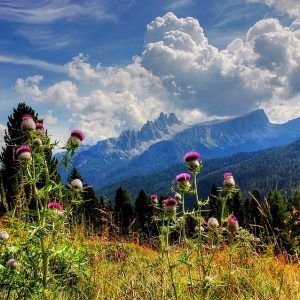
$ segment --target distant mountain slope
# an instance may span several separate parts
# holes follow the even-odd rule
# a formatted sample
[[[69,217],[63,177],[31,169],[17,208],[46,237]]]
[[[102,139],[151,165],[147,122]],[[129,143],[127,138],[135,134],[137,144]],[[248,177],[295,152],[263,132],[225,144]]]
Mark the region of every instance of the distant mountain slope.
[[[207,197],[213,183],[221,187],[224,172],[232,171],[235,176],[237,184],[241,187],[244,192],[250,191],[256,188],[266,193],[270,189],[278,188],[285,191],[289,191],[300,185],[300,139],[288,145],[250,153],[240,153],[224,158],[205,160],[203,168],[199,176],[199,184],[198,188],[202,197]],[[140,189],[144,189],[148,194],[155,193],[167,195],[171,193],[172,182],[178,173],[185,171],[185,165],[182,163],[148,175],[132,177],[122,181],[107,186],[97,191],[98,195],[105,195],[114,200],[115,190],[120,186],[129,190],[131,194],[135,197]]]
[[[196,149],[201,152],[204,159],[223,157],[240,152],[249,152],[286,144],[294,141],[299,137],[300,127],[300,119],[296,119],[281,125],[270,123],[263,110],[257,110],[243,116],[229,119],[202,123],[191,126],[184,125],[174,114],[167,115],[162,113],[156,121],[149,121],[138,131],[129,130],[122,132],[118,138],[113,138],[102,141],[75,156],[74,163],[88,183],[98,189],[112,183],[137,175],[145,175],[175,165],[181,161],[182,154],[192,149]]]

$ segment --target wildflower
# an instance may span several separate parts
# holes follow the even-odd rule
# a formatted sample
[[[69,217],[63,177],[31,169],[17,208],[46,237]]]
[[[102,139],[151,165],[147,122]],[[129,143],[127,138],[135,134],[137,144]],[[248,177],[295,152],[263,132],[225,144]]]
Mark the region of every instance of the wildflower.
[[[186,153],[183,158],[184,161],[186,162],[188,169],[192,171],[193,172],[199,172],[200,168],[200,153],[195,151],[191,151],[191,152]]]
[[[6,264],[8,267],[15,268],[17,267],[18,263],[15,259],[12,258],[8,260]]]
[[[1,231],[0,232],[0,240],[7,240],[9,238],[9,234],[4,230],[3,230]]]
[[[45,133],[44,124],[40,122],[38,123],[36,123],[36,131],[41,135],[45,135]]]
[[[81,143],[84,139],[84,134],[79,130],[73,130],[71,133],[71,137],[69,139],[68,144],[71,149],[75,149],[79,147]]]
[[[224,172],[224,177],[223,186],[226,188],[231,188],[235,186],[235,183],[234,178],[231,172],[226,172],[225,174]]]
[[[32,142],[33,145],[37,147],[41,147],[42,145],[43,144],[41,139],[39,138],[34,138]]]
[[[153,196],[152,194],[150,198],[152,203],[154,204],[158,204],[158,198],[156,194],[153,194]]]
[[[28,145],[24,145],[20,146],[20,147],[16,149],[16,154],[18,158],[18,160],[23,161],[28,161],[26,162],[30,161],[32,156],[31,155],[32,150],[31,149]]]
[[[239,230],[239,226],[237,218],[234,216],[230,216],[227,221],[227,228],[229,232],[237,232]]]
[[[207,223],[209,228],[214,229],[212,230],[216,230],[219,226],[219,223],[217,219],[213,217],[212,217],[208,219]]]
[[[176,176],[176,179],[178,183],[178,187],[180,191],[186,191],[190,190],[191,186],[190,179],[191,179],[191,175],[187,173],[181,173]]]
[[[79,179],[75,179],[70,182],[71,187],[75,189],[82,190],[83,186],[83,184],[81,180]]]
[[[57,210],[62,210],[62,207],[60,203],[56,202],[49,202],[48,204],[48,208],[53,208]]]
[[[36,125],[32,117],[32,115],[28,114],[26,114],[22,116],[21,129],[23,131],[31,130],[35,130],[36,129]]]
[[[175,199],[171,197],[168,198],[162,201],[165,211],[168,212],[172,213],[176,211],[176,206],[177,202],[176,199]]]

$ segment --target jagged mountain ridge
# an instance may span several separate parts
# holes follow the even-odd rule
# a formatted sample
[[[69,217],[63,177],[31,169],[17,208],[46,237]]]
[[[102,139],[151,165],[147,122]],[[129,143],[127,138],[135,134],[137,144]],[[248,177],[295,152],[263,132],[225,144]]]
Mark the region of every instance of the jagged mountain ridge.
[[[97,189],[109,184],[115,182],[138,175],[143,175],[163,169],[180,162],[183,154],[192,149],[200,151],[204,159],[228,156],[240,152],[249,152],[273,147],[289,143],[297,139],[300,131],[300,118],[293,120],[281,125],[271,123],[263,110],[257,110],[239,117],[197,124],[192,126],[184,125],[173,113],[168,116],[162,113],[156,121],[149,121],[138,131],[128,130],[122,132],[119,138],[113,138],[101,141],[87,150],[77,154],[74,160],[74,165],[78,167],[85,180]]]
[[[210,194],[212,183],[218,186],[222,186],[223,174],[228,171],[233,172],[237,183],[247,196],[248,192],[258,188],[266,196],[268,191],[274,189],[281,190],[289,195],[294,188],[300,187],[300,180],[299,176],[300,168],[300,138],[294,142],[286,145],[248,153],[238,153],[228,157],[222,158],[204,160],[204,166],[198,177],[198,191],[201,197],[205,198]],[[114,199],[116,189],[120,186],[127,189],[134,198],[142,188],[148,194],[158,194],[166,197],[171,194],[171,187],[175,182],[175,176],[179,173],[186,171],[183,162],[156,172],[141,176],[131,177],[104,187],[96,192],[99,195],[105,195],[110,199]],[[186,198],[193,205],[194,198]]]

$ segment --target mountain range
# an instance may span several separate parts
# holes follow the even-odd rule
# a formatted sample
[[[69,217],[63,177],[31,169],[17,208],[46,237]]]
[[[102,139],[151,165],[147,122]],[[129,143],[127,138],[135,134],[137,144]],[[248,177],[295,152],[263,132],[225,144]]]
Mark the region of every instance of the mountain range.
[[[103,190],[104,187],[130,178],[159,172],[175,165],[182,161],[182,157],[185,152],[192,150],[200,151],[203,160],[225,157],[241,152],[251,152],[287,144],[296,140],[300,135],[300,117],[283,124],[277,124],[271,123],[263,110],[259,109],[245,115],[233,118],[189,125],[185,124],[172,113],[168,115],[162,112],[156,120],[147,122],[140,130],[124,130],[119,137],[103,140],[92,146],[80,151],[74,158],[73,166],[76,166],[87,183],[91,185],[97,190]]]

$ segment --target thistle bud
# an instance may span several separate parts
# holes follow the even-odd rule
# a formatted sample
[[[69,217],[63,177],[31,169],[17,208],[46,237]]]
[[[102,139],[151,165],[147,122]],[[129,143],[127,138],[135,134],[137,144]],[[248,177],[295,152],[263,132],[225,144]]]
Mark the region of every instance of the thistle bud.
[[[37,133],[38,133],[43,136],[45,135],[45,133],[44,124],[42,123],[36,123],[36,129]]]
[[[155,205],[159,204],[158,203],[158,198],[156,194],[152,194],[154,195],[151,195],[150,200],[151,198],[151,203]]]
[[[71,187],[78,190],[82,190],[83,188],[83,184],[81,180],[79,179],[75,179],[70,182]]]
[[[178,185],[178,189],[181,191],[187,191],[191,189],[191,182],[190,184],[191,175],[187,173],[181,173],[176,176],[177,183]]]
[[[36,125],[32,117],[32,115],[28,114],[26,114],[22,116],[21,129],[23,131],[34,130],[36,129]]]
[[[73,130],[71,133],[71,135],[68,142],[68,146],[72,149],[74,149],[78,148],[81,144],[81,143],[84,139],[84,134],[79,130]]]
[[[177,203],[176,199],[170,197],[162,201],[163,205],[163,206],[166,212],[170,213],[174,213],[176,210],[176,205]]]
[[[208,219],[207,223],[209,228],[213,229],[211,230],[215,230],[219,227],[219,223],[217,219],[213,217],[212,217]]]
[[[235,181],[233,176],[232,173],[228,172],[224,174],[224,178],[223,185],[225,188],[231,188],[235,186]]]
[[[182,197],[180,193],[176,193],[174,196],[174,197],[177,201],[181,201]]]
[[[41,139],[39,138],[34,138],[32,142],[33,145],[37,147],[41,147],[43,144]]]
[[[232,216],[228,218],[227,223],[227,229],[228,231],[234,233],[232,232],[237,232],[239,230],[239,226],[237,218],[234,216]]]

